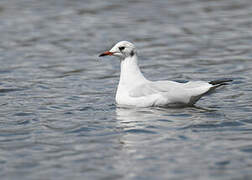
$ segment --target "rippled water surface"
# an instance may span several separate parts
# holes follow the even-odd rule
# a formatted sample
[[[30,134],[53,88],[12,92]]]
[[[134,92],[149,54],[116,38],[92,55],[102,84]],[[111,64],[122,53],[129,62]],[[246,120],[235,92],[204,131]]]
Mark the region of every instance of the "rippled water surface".
[[[252,179],[252,173],[252,17],[252,1],[248,0],[158,0],[154,1],[112,0],[108,1],[92,0],[8,0],[0,2],[0,156],[0,179],[43,179],[66,180],[99,179],[103,180],[124,179],[144,180],[161,179],[222,179]],[[216,93],[201,99],[197,104],[200,108],[165,109],[159,108],[120,108],[115,106],[114,97],[119,77],[119,61],[115,58],[105,58],[101,60],[97,55],[121,40],[127,40],[135,43],[138,49],[139,63],[146,77],[152,80],[211,80],[225,77],[235,79],[231,85],[220,89]]]

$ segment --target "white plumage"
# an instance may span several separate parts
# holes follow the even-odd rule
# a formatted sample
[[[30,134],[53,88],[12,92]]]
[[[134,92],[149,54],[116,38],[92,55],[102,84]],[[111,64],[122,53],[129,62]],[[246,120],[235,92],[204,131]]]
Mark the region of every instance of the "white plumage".
[[[224,85],[231,80],[228,79],[209,82],[199,81],[193,81],[185,83],[180,83],[172,81],[150,81],[145,78],[141,72],[138,66],[137,59],[137,53],[135,47],[132,43],[125,41],[121,41],[115,45],[112,49],[101,54],[100,56],[111,55],[119,57],[121,60],[121,70],[120,79],[116,94],[116,103],[120,105],[124,105],[140,107],[161,106],[161,107],[168,106],[190,106],[196,103],[201,97],[219,86]]]

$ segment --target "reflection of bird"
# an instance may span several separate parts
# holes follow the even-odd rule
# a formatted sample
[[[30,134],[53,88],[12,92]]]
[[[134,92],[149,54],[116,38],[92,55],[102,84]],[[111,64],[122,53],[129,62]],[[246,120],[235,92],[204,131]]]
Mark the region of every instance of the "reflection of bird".
[[[172,81],[150,81],[145,78],[141,72],[138,66],[137,59],[137,54],[135,46],[131,43],[126,41],[121,41],[115,45],[112,49],[99,55],[102,56],[118,56],[121,60],[121,72],[120,79],[116,95],[116,100],[117,104],[123,105],[127,105],[140,107],[161,106],[190,106],[197,102],[201,97],[207,94],[211,91],[220,86],[224,85],[233,80],[226,79],[208,82],[198,81],[193,81],[185,83],[180,83]]]

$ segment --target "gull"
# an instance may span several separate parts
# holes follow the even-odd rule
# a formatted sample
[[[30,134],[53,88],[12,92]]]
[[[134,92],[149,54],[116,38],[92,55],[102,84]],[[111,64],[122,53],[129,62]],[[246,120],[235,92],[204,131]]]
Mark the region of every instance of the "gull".
[[[115,56],[120,58],[121,64],[120,66],[121,70],[119,84],[117,90],[115,99],[117,104],[121,105],[139,107],[171,107],[192,106],[203,96],[207,94],[220,86],[227,85],[227,82],[233,81],[230,79],[225,79],[212,81],[208,82],[200,81],[190,81],[186,83],[181,83],[173,81],[151,81],[145,78],[141,72],[138,65],[138,61],[137,52],[135,46],[131,43],[127,41],[122,41],[113,46],[110,50],[103,53],[98,56]]]

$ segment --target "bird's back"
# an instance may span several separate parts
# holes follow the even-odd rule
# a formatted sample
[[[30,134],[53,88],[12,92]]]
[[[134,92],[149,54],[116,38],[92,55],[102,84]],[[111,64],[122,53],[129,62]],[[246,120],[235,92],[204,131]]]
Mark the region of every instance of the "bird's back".
[[[180,83],[172,81],[148,81],[141,84],[134,86],[135,85],[125,88],[124,86],[124,92],[123,92],[117,96],[118,102],[125,103],[128,105],[132,105],[139,106],[143,104],[147,106],[146,103],[149,106],[165,106],[173,104],[192,104],[192,101],[195,101],[200,96],[208,91],[212,86],[212,85],[206,82],[199,81],[184,83]]]

